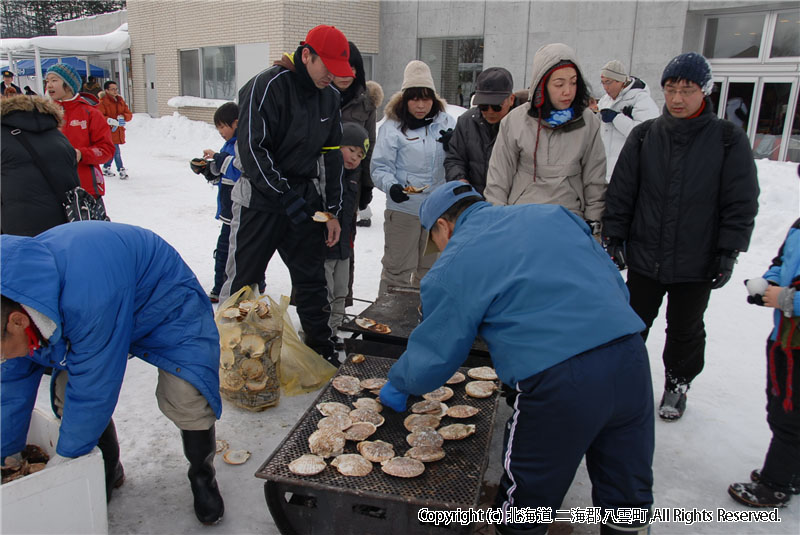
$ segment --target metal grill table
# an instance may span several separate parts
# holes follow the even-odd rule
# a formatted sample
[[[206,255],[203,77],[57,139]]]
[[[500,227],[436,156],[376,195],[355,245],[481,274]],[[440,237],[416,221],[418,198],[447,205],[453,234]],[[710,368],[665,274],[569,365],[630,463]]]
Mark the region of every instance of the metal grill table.
[[[445,459],[425,464],[425,472],[417,478],[397,478],[384,473],[378,463],[373,463],[373,471],[365,477],[345,477],[330,465],[316,476],[298,476],[289,471],[288,464],[303,454],[309,453],[308,438],[317,428],[317,423],[323,416],[315,407],[320,402],[337,401],[351,406],[357,397],[372,397],[366,390],[355,397],[340,393],[329,383],[282,442],[254,475],[265,480],[265,495],[269,509],[280,533],[337,534],[435,534],[470,533],[471,526],[439,526],[417,522],[417,511],[424,507],[438,510],[477,507],[488,456],[498,399],[497,392],[489,398],[478,399],[467,396],[464,389],[465,382],[451,386],[455,395],[444,403],[448,405],[467,404],[482,409],[476,416],[466,419],[443,418],[442,426],[454,423],[476,424],[476,433],[462,440],[444,441]],[[411,412],[397,413],[386,407],[381,414],[386,421],[368,440],[383,440],[394,445],[396,455],[403,456],[410,447],[406,441],[407,431],[402,422]],[[367,355],[364,362],[355,364],[349,356],[336,375],[352,375],[361,379],[386,376],[395,360]],[[358,453],[355,442],[347,441],[344,453]],[[422,398],[411,396],[408,405]]]

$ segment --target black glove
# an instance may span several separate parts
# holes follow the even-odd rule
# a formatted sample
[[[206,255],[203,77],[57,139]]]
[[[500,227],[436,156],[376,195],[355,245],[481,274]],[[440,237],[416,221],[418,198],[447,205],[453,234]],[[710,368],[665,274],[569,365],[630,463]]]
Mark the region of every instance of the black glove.
[[[719,252],[716,261],[716,267],[714,271],[711,289],[717,289],[721,288],[730,280],[738,253],[737,251],[731,251],[723,250]]]
[[[193,158],[190,162],[190,167],[193,172],[197,174],[202,174],[208,182],[216,182],[219,178],[215,175],[214,175],[209,165],[207,160],[200,158]]]
[[[453,130],[454,129],[450,128],[446,130],[440,130],[441,137],[436,141],[442,143],[444,151],[448,153],[450,140],[453,134]]]
[[[294,224],[300,224],[310,219],[313,215],[313,211],[309,208],[304,199],[297,194],[294,190],[290,189],[281,195],[279,199],[286,211],[287,215]]]
[[[633,107],[634,106],[631,105],[627,106],[622,109],[622,113],[626,116],[632,119],[633,119],[632,115],[633,111]]]
[[[607,237],[604,241],[604,245],[607,253],[615,264],[616,264],[619,270],[623,270],[627,267],[626,262],[625,244],[622,239],[613,237]]]
[[[593,236],[598,236],[601,232],[602,225],[600,221],[592,220],[585,220],[586,223],[590,228]]]
[[[401,203],[409,200],[409,196],[403,191],[403,187],[399,184],[394,184],[389,188],[389,193],[392,200],[397,203]]]
[[[373,191],[372,193],[373,188],[371,187],[362,187],[360,194],[358,205],[359,210],[365,210],[368,206],[373,198]]]
[[[607,108],[605,109],[601,109],[600,112],[603,122],[609,123],[613,121],[618,114],[618,112],[611,109]]]

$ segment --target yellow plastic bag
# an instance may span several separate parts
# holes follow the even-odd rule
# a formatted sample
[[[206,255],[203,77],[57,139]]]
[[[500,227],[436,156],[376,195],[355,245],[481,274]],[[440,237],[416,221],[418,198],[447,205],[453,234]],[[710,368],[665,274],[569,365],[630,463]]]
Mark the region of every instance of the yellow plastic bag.
[[[283,339],[280,362],[280,371],[281,385],[285,395],[292,396],[314,391],[325,385],[338,370],[317,353],[301,341],[292,324],[288,311],[289,298],[281,295],[281,305],[284,309],[283,322]]]
[[[257,412],[278,404],[280,397],[280,364],[282,349],[284,317],[288,303],[276,304],[268,295],[255,299],[251,287],[245,286],[219,306],[215,318],[220,337],[220,394],[238,407]]]

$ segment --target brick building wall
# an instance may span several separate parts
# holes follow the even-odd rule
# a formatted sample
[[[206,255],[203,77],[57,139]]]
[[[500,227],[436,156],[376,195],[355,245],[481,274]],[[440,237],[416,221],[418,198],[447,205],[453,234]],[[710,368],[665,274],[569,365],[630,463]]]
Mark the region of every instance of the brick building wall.
[[[144,54],[155,54],[159,116],[169,115],[176,111],[192,119],[210,121],[215,110],[211,108],[172,108],[167,105],[168,100],[180,95],[180,68],[179,51],[203,46],[226,46],[248,43],[269,43],[269,57],[264,59],[265,69],[284,52],[294,51],[309,29],[319,24],[332,24],[338,28],[366,54],[377,54],[379,46],[379,2],[374,0],[366,1],[294,1],[219,0],[212,2],[205,0],[127,0],[129,32],[131,39],[131,66],[134,92],[131,106],[134,112],[147,112]]]

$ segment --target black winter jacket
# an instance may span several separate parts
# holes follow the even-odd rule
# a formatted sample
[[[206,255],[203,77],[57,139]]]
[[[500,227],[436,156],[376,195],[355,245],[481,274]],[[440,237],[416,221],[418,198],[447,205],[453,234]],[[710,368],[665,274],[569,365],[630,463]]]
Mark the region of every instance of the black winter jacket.
[[[326,195],[325,210],[338,216],[342,205],[343,161],[339,145],[341,140],[340,94],[332,85],[319,90],[311,80],[301,60],[301,47],[294,53],[294,63],[287,54],[274,66],[261,72],[245,84],[239,92],[240,113],[237,131],[239,153],[243,174],[233,191],[233,200],[254,209],[272,212],[285,212],[278,198],[291,187],[303,198],[312,210],[321,210],[322,202],[312,179],[321,178],[320,157],[324,152]]]
[[[356,227],[355,225],[356,219],[358,200],[358,195],[360,191],[360,180],[363,164],[363,160],[361,166],[353,170],[345,170],[345,176],[343,194],[343,204],[339,219],[341,228],[341,232],[339,242],[332,247],[326,248],[326,259],[332,259],[343,260],[351,257],[354,243]]]
[[[77,164],[75,150],[58,128],[63,112],[60,106],[51,100],[36,96],[19,95],[2,99],[0,103],[0,114],[2,125],[2,136],[0,140],[0,165],[2,176],[0,192],[0,233],[27,236],[34,236],[53,227],[67,222],[62,204],[65,199],[63,193],[80,185],[77,172]],[[45,168],[55,185],[56,192],[41,171],[28,151],[17,139],[23,135],[42,159],[38,163]]]
[[[674,119],[664,107],[663,116],[639,125],[632,130],[621,152],[607,191],[605,213],[602,220],[604,236],[626,240],[628,268],[664,284],[712,280],[719,251],[746,251],[748,246],[758,208],[759,189],[756,169],[747,136],[740,128],[731,128],[730,146],[725,147],[723,141],[724,121],[716,117],[707,98],[705,109],[697,118]]]
[[[461,115],[458,120],[449,143],[449,148],[444,161],[446,181],[451,181],[467,179],[474,188],[482,194],[485,188],[488,165],[491,154],[499,129],[499,124],[492,125],[486,122],[478,107],[474,107]]]

